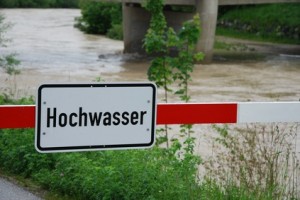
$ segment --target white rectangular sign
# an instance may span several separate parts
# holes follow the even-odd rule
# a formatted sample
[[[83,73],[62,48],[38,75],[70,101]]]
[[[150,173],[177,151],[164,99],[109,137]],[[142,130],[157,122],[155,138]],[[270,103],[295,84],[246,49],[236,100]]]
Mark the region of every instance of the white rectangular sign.
[[[42,152],[86,151],[104,149],[122,149],[150,147],[154,144],[155,140],[156,108],[156,86],[151,83],[129,83],[123,84],[115,83],[113,84],[47,84],[39,86],[36,113],[36,131],[35,144],[37,151]]]

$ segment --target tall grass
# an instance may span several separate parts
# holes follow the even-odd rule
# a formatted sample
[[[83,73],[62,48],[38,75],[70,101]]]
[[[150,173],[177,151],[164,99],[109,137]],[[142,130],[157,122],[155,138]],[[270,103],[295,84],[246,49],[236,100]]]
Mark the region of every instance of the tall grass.
[[[297,157],[297,148],[296,144],[299,128],[299,124],[273,124],[269,125],[253,124],[249,124],[244,127],[239,127],[235,128],[226,126],[213,126],[219,135],[214,139],[217,143],[214,149],[215,157],[205,164],[208,171],[207,177],[211,180],[217,182],[219,186],[225,189],[234,187],[243,188],[245,193],[255,194],[256,199],[300,199],[300,189],[299,184],[300,172],[299,157]]]

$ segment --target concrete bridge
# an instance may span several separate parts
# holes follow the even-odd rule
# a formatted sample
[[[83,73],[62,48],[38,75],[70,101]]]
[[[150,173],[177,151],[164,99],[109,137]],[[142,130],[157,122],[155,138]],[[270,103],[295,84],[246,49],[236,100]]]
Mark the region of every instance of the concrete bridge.
[[[179,30],[183,22],[192,18],[196,13],[200,14],[202,32],[201,37],[197,45],[197,50],[206,53],[205,61],[210,62],[213,55],[213,48],[217,21],[218,5],[231,5],[254,4],[281,3],[290,3],[295,2],[300,3],[300,0],[165,0],[165,5],[188,5],[195,6],[195,12],[191,13],[186,13],[170,11],[164,11],[168,25],[172,27],[176,30]],[[149,25],[150,15],[141,5],[144,0],[98,0],[96,1],[118,2],[122,2],[123,12],[123,23],[124,45],[124,53],[139,53],[144,52],[142,45],[142,41]]]

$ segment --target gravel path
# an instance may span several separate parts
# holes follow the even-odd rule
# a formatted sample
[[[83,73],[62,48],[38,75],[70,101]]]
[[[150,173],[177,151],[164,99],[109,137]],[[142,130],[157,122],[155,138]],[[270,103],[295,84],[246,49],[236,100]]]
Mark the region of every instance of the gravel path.
[[[42,199],[29,192],[18,186],[0,177],[0,200],[42,200]]]

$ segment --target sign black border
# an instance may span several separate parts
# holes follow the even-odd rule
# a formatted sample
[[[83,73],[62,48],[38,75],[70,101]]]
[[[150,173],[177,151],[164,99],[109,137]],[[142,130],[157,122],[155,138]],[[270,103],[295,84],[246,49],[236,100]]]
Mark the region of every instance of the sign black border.
[[[35,146],[38,151],[42,153],[61,152],[76,152],[76,150],[80,151],[87,151],[111,149],[124,149],[145,148],[150,147],[154,144],[155,140],[155,136],[156,114],[156,88],[155,84],[151,83],[94,83],[90,84],[45,84],[41,85],[38,89],[37,103],[36,108],[37,109],[36,114],[36,126],[35,141],[36,145]],[[42,90],[45,88],[75,88],[80,88],[103,87],[151,87],[153,91],[152,96],[152,110],[153,116],[152,114],[151,131],[151,139],[150,143],[132,144],[103,145],[79,146],[57,147],[49,147],[45,148],[40,146],[41,138],[41,107],[42,103],[41,100]]]

